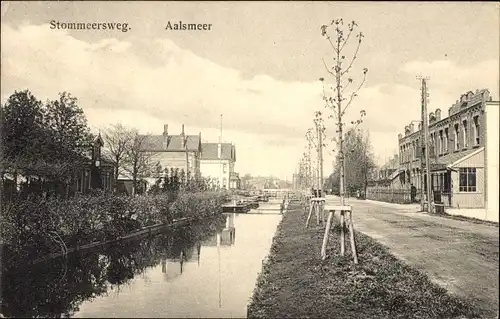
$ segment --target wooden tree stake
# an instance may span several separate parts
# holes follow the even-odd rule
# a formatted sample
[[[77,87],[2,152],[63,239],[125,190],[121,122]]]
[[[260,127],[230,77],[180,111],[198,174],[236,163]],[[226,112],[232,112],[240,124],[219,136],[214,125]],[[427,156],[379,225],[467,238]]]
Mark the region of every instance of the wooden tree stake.
[[[318,202],[314,202],[316,214],[316,222],[318,227],[320,223],[320,206],[318,206],[322,203]]]
[[[340,236],[340,255],[343,256],[345,255],[345,230],[348,223],[349,230],[351,250],[354,260],[354,264],[358,264],[358,259],[355,242],[355,235],[353,226],[352,215],[352,211],[350,206],[341,206],[329,205],[325,204],[322,208],[328,211],[329,213],[325,229],[323,241],[321,250],[321,254],[322,260],[326,260],[326,248],[328,243],[329,233],[332,226],[333,218],[335,214],[335,210],[340,212],[340,229],[341,227]],[[346,216],[347,213],[350,216]]]
[[[351,249],[353,256],[354,260],[354,264],[358,264],[358,259],[355,241],[355,237],[353,225],[352,214],[352,210],[349,214],[349,225],[350,241]]]
[[[340,214],[340,252],[341,256],[344,256],[345,254],[345,215],[344,211],[341,211]]]
[[[308,228],[309,224],[312,214],[314,208],[313,203],[310,203],[309,208],[309,212],[306,222],[306,228]]]
[[[330,211],[328,216],[327,223],[325,229],[323,241],[321,250],[321,254],[322,260],[325,260],[326,258],[326,249],[328,241],[329,232],[331,227],[332,221],[335,211]]]

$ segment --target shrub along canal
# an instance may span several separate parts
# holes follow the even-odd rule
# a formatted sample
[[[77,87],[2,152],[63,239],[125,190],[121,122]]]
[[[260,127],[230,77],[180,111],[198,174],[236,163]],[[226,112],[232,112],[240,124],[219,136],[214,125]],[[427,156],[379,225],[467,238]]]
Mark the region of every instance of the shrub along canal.
[[[225,214],[202,225],[198,224],[132,241],[120,242],[107,247],[70,254],[65,258],[57,258],[31,266],[2,272],[2,298],[1,313],[7,317],[209,317],[246,317],[246,306],[252,294],[258,274],[262,268],[262,261],[268,253],[281,216],[274,211],[269,214]]]

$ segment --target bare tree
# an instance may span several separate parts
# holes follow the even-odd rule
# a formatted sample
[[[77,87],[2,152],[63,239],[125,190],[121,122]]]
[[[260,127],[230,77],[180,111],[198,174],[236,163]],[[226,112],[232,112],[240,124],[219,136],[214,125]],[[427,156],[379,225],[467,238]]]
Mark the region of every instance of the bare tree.
[[[347,167],[354,167],[357,169],[352,169],[345,172],[345,188],[350,193],[356,192],[358,190],[363,190],[364,194],[366,194],[366,192],[368,177],[375,167],[374,157],[371,151],[371,144],[369,136],[358,130],[351,128],[344,136],[344,141],[345,155],[344,162]],[[335,175],[338,176],[341,168],[338,164],[335,168]]]
[[[124,163],[123,162],[126,155],[127,150],[130,149],[131,144],[133,141],[133,130],[125,127],[122,124],[118,123],[111,126],[105,130],[102,136],[105,143],[106,150],[112,159],[114,166],[114,171],[115,185],[119,175],[122,172]]]
[[[131,137],[131,141],[126,150],[123,159],[124,164],[123,168],[131,177],[133,182],[132,195],[135,195],[137,190],[138,181],[146,177],[150,176],[152,171],[156,165],[153,161],[155,153],[149,151],[149,135],[140,135],[137,131],[133,131]]]
[[[306,137],[307,141],[315,147],[317,154],[316,158],[317,162],[316,169],[316,173],[317,177],[315,182],[317,187],[318,191],[321,192],[323,187],[323,147],[326,147],[325,140],[325,128],[322,116],[322,112],[318,111],[315,113],[315,117],[313,121],[314,125],[314,131],[311,127],[306,133]]]
[[[329,75],[333,77],[334,81],[334,85],[326,88],[324,78],[319,79],[323,82],[323,93],[326,106],[332,113],[329,117],[336,119],[337,130],[338,156],[340,168],[340,187],[341,205],[345,205],[344,194],[345,174],[343,136],[344,126],[343,118],[346,111],[352,103],[365,81],[368,69],[364,68],[362,72],[362,78],[358,85],[355,85],[352,77],[350,76],[354,62],[358,58],[359,49],[363,40],[363,36],[362,32],[357,33],[358,24],[354,21],[347,24],[347,34],[345,34],[345,27],[343,19],[336,19],[331,21],[330,25],[323,25],[321,28],[322,35],[327,39],[334,53],[333,62],[333,66],[328,66],[326,61],[323,59],[324,66]],[[356,46],[350,58],[346,57],[347,45],[354,34]],[[357,126],[363,122],[362,118],[367,114],[364,110],[360,112],[361,119],[350,123]],[[329,33],[329,28],[334,28],[333,40]]]

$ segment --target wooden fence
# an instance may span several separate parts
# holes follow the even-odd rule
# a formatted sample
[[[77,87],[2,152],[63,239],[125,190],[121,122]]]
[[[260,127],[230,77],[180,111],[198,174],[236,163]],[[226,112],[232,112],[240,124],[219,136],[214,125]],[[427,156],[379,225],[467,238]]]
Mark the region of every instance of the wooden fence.
[[[411,191],[408,189],[395,189],[380,187],[368,187],[367,190],[366,198],[372,200],[387,202],[392,203],[407,204],[411,203]],[[416,194],[415,202],[420,202],[420,191],[418,188]]]

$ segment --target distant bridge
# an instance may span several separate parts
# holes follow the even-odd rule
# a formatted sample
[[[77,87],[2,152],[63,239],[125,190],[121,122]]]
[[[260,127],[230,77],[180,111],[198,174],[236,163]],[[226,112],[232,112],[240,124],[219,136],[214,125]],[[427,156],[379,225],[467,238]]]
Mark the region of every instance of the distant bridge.
[[[283,198],[284,196],[288,194],[293,193],[293,190],[288,188],[282,188],[280,189],[263,189],[262,191],[264,195],[271,197]]]

